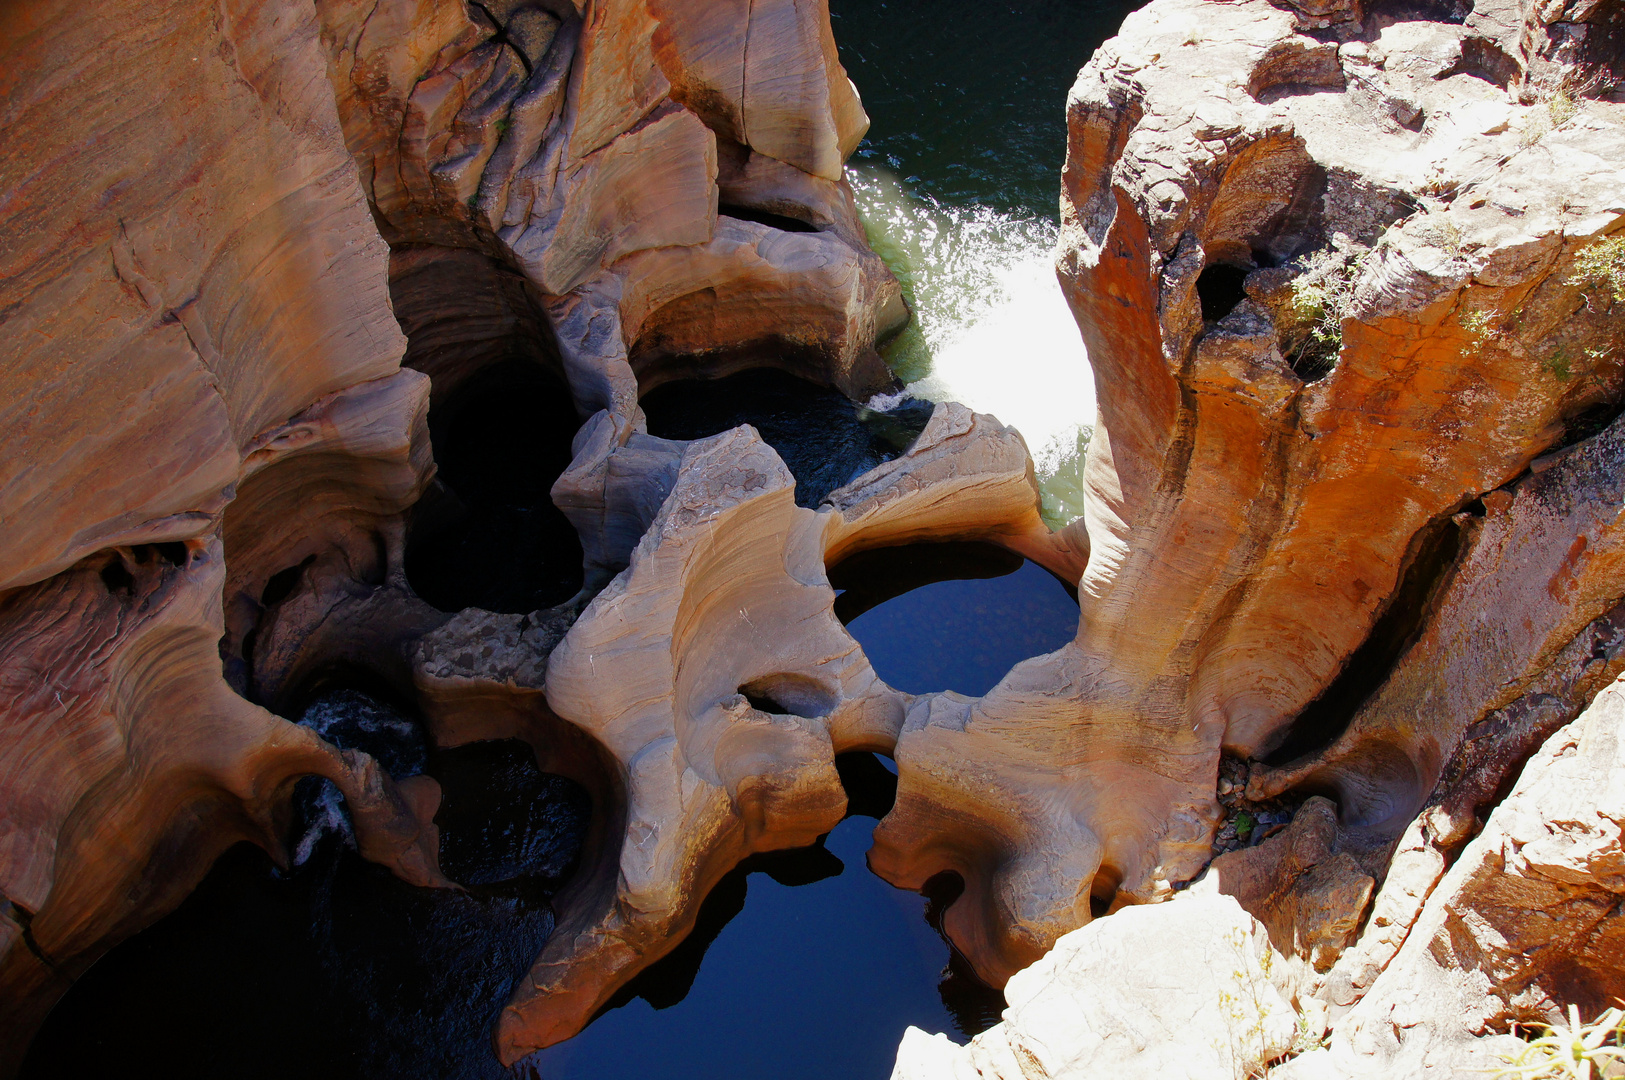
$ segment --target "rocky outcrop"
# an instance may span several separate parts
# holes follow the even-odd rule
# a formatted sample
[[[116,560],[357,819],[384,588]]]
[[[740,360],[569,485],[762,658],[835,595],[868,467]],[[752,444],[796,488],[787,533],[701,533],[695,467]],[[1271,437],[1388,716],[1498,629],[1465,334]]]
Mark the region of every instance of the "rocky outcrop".
[[[2,363],[15,387],[0,422],[17,451],[0,481],[8,571],[0,582],[0,647],[14,692],[0,708],[0,1022],[3,1072],[57,993],[104,949],[176,904],[224,846],[245,837],[279,853],[287,792],[298,775],[321,774],[341,785],[364,853],[417,883],[437,883],[431,780],[393,783],[370,758],[338,749],[277,715],[328,671],[359,668],[415,699],[443,746],[500,733],[530,739],[543,766],[583,779],[599,806],[588,845],[618,858],[618,787],[606,750],[549,711],[540,685],[548,653],[589,599],[623,567],[675,484],[687,447],[646,436],[637,395],[664,379],[770,362],[863,397],[894,385],[873,345],[908,317],[897,284],[865,243],[841,165],[868,123],[837,60],[823,4],[754,4],[735,12],[622,0],[589,3],[329,2],[303,6],[266,0],[202,14],[165,4],[76,12],[13,4],[0,18],[8,116],[0,198]],[[435,483],[426,412],[483,368],[515,358],[554,369],[588,424],[558,499],[582,524],[589,565],[584,593],[562,609],[514,617],[437,611],[416,597],[403,571],[413,505],[434,485],[439,513],[455,502]],[[139,91],[94,95],[131,62],[151,76]],[[1037,520],[1022,506],[990,525],[1026,537]],[[1034,498],[1018,437],[1009,437],[1020,495]]]
[[[1059,271],[1096,369],[1100,414],[1086,469],[1088,553],[1078,640],[1055,655],[1026,662],[980,702],[943,695],[915,703],[898,745],[899,804],[877,832],[876,870],[903,886],[951,869],[967,881],[944,926],[985,977],[999,982],[1095,913],[1158,899],[1206,865],[1220,809],[1214,797],[1220,755],[1254,761],[1250,798],[1336,792],[1342,822],[1309,863],[1279,864],[1294,842],[1247,854],[1248,895],[1286,921],[1271,927],[1325,967],[1347,942],[1400,834],[1432,794],[1468,728],[1533,693],[1571,717],[1585,698],[1539,681],[1625,594],[1610,555],[1616,509],[1609,433],[1556,458],[1621,397],[1620,304],[1587,278],[1579,260],[1618,229],[1625,201],[1618,165],[1625,122],[1617,102],[1541,88],[1537,62],[1516,43],[1534,21],[1484,4],[1464,24],[1393,12],[1159,0],[1131,17],[1082,72],[1071,96]],[[1267,902],[1269,880],[1319,882],[1324,859],[1356,860],[1333,891],[1349,907],[1307,937],[1287,932],[1294,888]]]
[[[1300,1036],[1297,1014],[1277,985],[1284,963],[1272,949],[1262,926],[1227,896],[1189,894],[1167,904],[1138,907],[1065,934],[1044,958],[1011,978],[1004,991],[1009,1002],[1003,1021],[961,1047],[910,1027],[900,1047],[892,1080],[1082,1080],[1102,1073],[1133,1078],[1187,1077],[1193,1080],[1253,1075],[1293,1046]]]
[[[1620,990],[1624,925],[1620,918],[1622,789],[1621,720],[1625,713],[1625,683],[1609,685],[1580,717],[1560,730],[1531,758],[1511,791],[1430,895],[1400,948],[1357,1005],[1334,1029],[1331,1047],[1294,1063],[1292,1076],[1455,1076],[1476,1042],[1505,1030],[1510,1022],[1550,1021],[1572,1002],[1589,1019],[1614,1003]]]
[[[105,7],[93,20],[36,5],[9,5],[3,16],[8,115],[0,229],[8,239],[0,259],[0,308],[8,312],[0,350],[10,386],[0,423],[18,448],[0,474],[0,516],[5,522],[3,589],[36,583],[101,550],[201,536],[217,523],[249,458],[279,436],[283,424],[330,394],[396,373],[404,339],[388,310],[386,249],[373,226],[325,84],[326,63],[314,14],[273,4],[242,4],[232,17],[135,3]],[[116,85],[132,63],[155,78],[141,93],[86,95],[83,87]]]
[[[1484,6],[1446,18],[1338,2],[1155,0],[1084,70],[1071,97],[1060,272],[1095,365],[1100,402],[1082,521],[1057,534],[1044,527],[1026,445],[994,419],[944,404],[908,451],[805,506],[783,461],[747,426],[694,442],[651,437],[638,398],[663,382],[773,365],[861,398],[894,385],[874,346],[908,316],[897,283],[867,246],[841,166],[867,124],[818,2],[242,0],[211,13],[117,3],[92,19],[16,3],[0,15],[8,148],[0,173],[0,363],[19,389],[0,409],[15,452],[1,471],[0,750],[0,1072],[67,979],[181,898],[225,845],[246,837],[280,855],[287,792],[299,775],[325,775],[344,791],[362,853],[416,884],[438,885],[433,781],[404,780],[276,715],[332,670],[360,669],[415,702],[437,746],[518,736],[594,801],[581,868],[556,900],[560,927],[502,1016],[495,1043],[506,1062],[567,1037],[689,930],[708,889],[749,853],[810,842],[845,812],[836,753],[888,751],[900,766],[897,804],[878,829],[872,867],[911,889],[950,871],[966,886],[942,925],[985,978],[1010,987],[1011,1016],[966,1055],[930,1046],[954,1075],[1057,1076],[1107,1063],[1134,1071],[1250,1069],[1292,1048],[1290,1004],[1333,1022],[1332,1059],[1407,1068],[1504,1020],[1610,992],[1585,966],[1615,970],[1613,833],[1572,808],[1608,786],[1608,736],[1559,734],[1544,769],[1495,809],[1522,760],[1625,667],[1625,593],[1617,548],[1625,289],[1586,268],[1625,216],[1625,122],[1590,71],[1617,35],[1601,5]],[[436,476],[427,414],[488,367],[515,361],[549,369],[582,422],[551,496],[581,538],[581,592],[542,611],[435,610],[405,576],[408,537],[459,500]],[[995,541],[1080,585],[1076,640],[1017,666],[984,698],[887,688],[834,616],[829,567],[867,548],[945,539]],[[1213,860],[1220,818],[1271,799],[1283,831]],[[1116,984],[1144,1009],[1114,1011],[1097,986],[1156,946],[1176,985]],[[141,92],[99,93],[133,61],[153,76]],[[1481,989],[1456,963],[1499,974],[1491,1003],[1462,1004]],[[1212,1007],[1248,995],[1258,1023]],[[1168,900],[1212,861],[1197,896]]]
[[[95,12],[10,4],[0,16],[7,122],[0,186],[0,309],[6,312],[0,359],[10,389],[0,419],[13,451],[0,477],[6,573],[0,584],[0,654],[7,691],[0,707],[0,883],[8,932],[0,966],[0,1072],[15,1064],[30,1031],[65,985],[108,947],[180,901],[223,847],[247,837],[280,854],[284,800],[298,775],[323,774],[345,791],[365,853],[418,884],[436,884],[432,781],[393,784],[370,758],[340,750],[235,693],[223,678],[221,640],[239,641],[272,575],[337,542],[380,561],[369,531],[413,502],[432,468],[424,425],[427,381],[398,367],[404,339],[388,308],[387,249],[373,225],[329,90],[318,21],[309,6],[246,3],[215,10],[114,3]],[[147,74],[139,92],[91,93],[87,87],[125,87],[132,65]]]
[[[545,683],[549,709],[603,748],[625,805],[625,821],[607,835],[561,909],[559,926],[498,1025],[498,1047],[509,1062],[575,1034],[627,980],[682,941],[712,886],[750,853],[809,844],[840,821],[847,807],[834,756],[848,751],[893,751],[911,699],[880,682],[857,644],[836,618],[826,567],[863,548],[968,536],[1031,551],[1058,571],[1076,573],[1082,561],[1053,538],[1041,521],[1026,448],[1015,433],[955,405],[940,406],[910,452],[839,489],[815,511],[794,504],[794,481],[775,453],[747,428],[680,446],[674,481],[631,554],[629,567],[594,599],[547,659]]]
[[[324,775],[344,792],[363,854],[417,885],[439,885],[433,816],[440,790],[428,777],[395,783],[370,756],[345,751],[241,698],[222,679],[219,664],[225,561],[218,539],[122,548],[6,597],[0,610],[0,684],[7,688],[0,794],[6,813],[0,843],[6,917],[17,926],[0,971],[8,1002],[5,1047],[20,1056],[25,1033],[106,944],[127,935],[185,897],[216,855],[238,839],[254,840],[286,862],[282,836],[291,782],[302,775]]]

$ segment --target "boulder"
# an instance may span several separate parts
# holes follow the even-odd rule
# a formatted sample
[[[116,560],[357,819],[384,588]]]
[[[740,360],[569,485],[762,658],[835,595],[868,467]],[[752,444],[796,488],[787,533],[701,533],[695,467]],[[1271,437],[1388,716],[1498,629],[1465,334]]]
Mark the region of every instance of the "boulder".
[[[1003,1021],[961,1047],[911,1027],[904,1037],[891,1080],[1078,1080],[1105,1075],[1133,1078],[1210,1078],[1254,1075],[1293,1046],[1300,1033],[1297,1014],[1275,985],[1283,959],[1271,949],[1265,929],[1227,896],[1188,895],[1166,904],[1125,908],[1117,914],[1064,935],[1044,958],[1010,979],[1004,991],[1009,1002]]]
[[[1601,692],[1581,716],[1552,736],[1528,762],[1510,793],[1432,891],[1404,942],[1352,1011],[1337,1024],[1324,1063],[1305,1061],[1302,1076],[1329,1069],[1342,1076],[1428,1077],[1457,1075],[1472,1057],[1497,1055],[1508,1047],[1499,1040],[1512,1022],[1559,1022],[1571,1003],[1588,1019],[1614,1004],[1625,985],[1625,922],[1619,914],[1625,883],[1621,852],[1625,804],[1625,742],[1619,737],[1625,714],[1625,682],[1614,682]]]

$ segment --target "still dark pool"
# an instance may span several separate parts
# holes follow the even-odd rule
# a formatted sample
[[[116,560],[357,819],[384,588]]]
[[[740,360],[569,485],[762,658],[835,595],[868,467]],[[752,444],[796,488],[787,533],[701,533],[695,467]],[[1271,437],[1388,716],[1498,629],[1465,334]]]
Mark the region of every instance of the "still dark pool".
[[[181,909],[118,948],[81,978],[52,1014],[25,1063],[26,1080],[96,1076],[191,1078],[497,1078],[506,1074],[489,1051],[490,1024],[554,926],[549,900],[568,872],[585,828],[585,796],[569,782],[539,772],[523,743],[492,743],[439,752],[428,749],[408,712],[354,687],[324,690],[304,711],[304,720],[335,741],[370,751],[403,775],[425,770],[441,781],[447,795],[439,817],[446,871],[469,887],[465,894],[412,888],[353,853],[334,791],[305,781],[292,849],[300,864],[279,872],[259,850],[243,845],[229,852]],[[864,753],[840,759],[851,815],[817,846],[754,857],[715,888],[690,939],[630,986],[581,1036],[524,1061],[514,1075],[562,1080],[717,1080],[721,1078],[885,1080],[902,1031],[910,1024],[963,1039],[996,1022],[1003,997],[975,979],[934,928],[944,892],[928,897],[891,888],[865,868],[874,823],[890,809],[896,779],[883,759]],[[902,689],[984,692],[1015,660],[1054,648],[1073,634],[1078,609],[1064,587],[1041,569],[985,546],[951,544],[888,549],[837,566],[838,606],[883,676]]]

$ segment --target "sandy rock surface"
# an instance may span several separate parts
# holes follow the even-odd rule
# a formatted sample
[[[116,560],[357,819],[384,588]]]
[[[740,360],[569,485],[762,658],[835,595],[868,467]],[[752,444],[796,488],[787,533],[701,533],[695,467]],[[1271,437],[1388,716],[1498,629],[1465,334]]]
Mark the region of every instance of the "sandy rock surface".
[[[910,1027],[900,1048],[892,1080],[1078,1080],[1096,1076],[1208,1078],[1248,1074],[1290,1048],[1299,1032],[1296,1014],[1270,978],[1283,959],[1271,949],[1265,929],[1228,896],[1190,895],[1170,903],[1134,908],[1064,935],[1044,958],[1011,978],[1005,990],[1009,1005],[1001,1022],[962,1047]]]
[[[1207,864],[1214,832],[1234,810],[1213,798],[1221,759],[1252,763],[1248,800],[1337,793],[1339,834],[1329,849],[1357,862],[1334,891],[1344,945],[1395,845],[1442,779],[1494,791],[1481,766],[1454,757],[1469,728],[1529,693],[1545,693],[1551,719],[1572,717],[1614,668],[1556,677],[1554,666],[1625,594],[1611,555],[1617,510],[1611,431],[1587,440],[1622,389],[1621,306],[1585,279],[1582,256],[1617,232],[1625,212],[1625,112],[1609,98],[1556,98],[1539,65],[1511,42],[1546,25],[1488,5],[1464,23],[1338,9],[1160,0],[1135,13],[1082,71],[1071,95],[1058,272],[1091,354],[1101,411],[1085,470],[1087,550],[1077,642],[1022,665],[981,701],[935,698],[916,704],[899,744],[900,803],[880,829],[876,869],[904,886],[951,868],[968,882],[945,925],[982,974],[997,984],[1097,911],[1160,899]],[[1256,884],[1259,911],[1300,902]],[[1319,310],[1320,345],[1301,326],[1303,303]],[[1320,950],[1323,969],[1343,945]]]

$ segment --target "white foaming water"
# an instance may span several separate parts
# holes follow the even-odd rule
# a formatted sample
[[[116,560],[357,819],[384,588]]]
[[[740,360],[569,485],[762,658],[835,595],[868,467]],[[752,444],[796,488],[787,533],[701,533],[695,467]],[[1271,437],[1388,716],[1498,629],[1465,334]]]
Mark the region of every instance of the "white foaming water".
[[[296,845],[292,861],[295,866],[303,866],[310,858],[323,836],[330,832],[342,835],[349,846],[355,848],[356,842],[342,794],[336,785],[324,779],[321,784],[304,831]]]
[[[878,169],[849,166],[849,175],[871,243],[901,281],[915,313],[910,325],[886,350],[887,358],[912,395],[934,401],[956,400],[1020,430],[1033,456],[1044,495],[1045,513],[1053,525],[1065,524],[1082,511],[1078,484],[1082,453],[1094,425],[1096,408],[1093,376],[1081,337],[1056,280],[1053,257],[1058,227],[1042,218],[983,207],[953,207],[909,192],[892,176]],[[893,395],[870,403],[882,411],[899,398]]]

